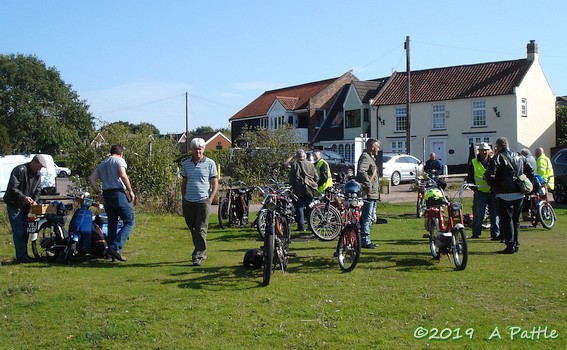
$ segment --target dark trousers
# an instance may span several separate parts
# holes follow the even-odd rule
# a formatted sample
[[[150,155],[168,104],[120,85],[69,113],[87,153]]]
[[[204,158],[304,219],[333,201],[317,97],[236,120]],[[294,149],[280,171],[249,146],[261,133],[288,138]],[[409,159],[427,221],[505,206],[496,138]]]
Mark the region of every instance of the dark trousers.
[[[523,198],[521,199],[511,201],[507,201],[497,197],[500,223],[500,232],[503,237],[508,248],[518,247],[520,245],[519,241],[520,229],[520,220],[523,202]]]
[[[194,248],[192,255],[192,259],[206,257],[206,237],[208,229],[208,220],[210,209],[209,201],[203,203],[195,202],[191,202],[183,200],[182,204],[184,217],[186,224],[191,231]]]

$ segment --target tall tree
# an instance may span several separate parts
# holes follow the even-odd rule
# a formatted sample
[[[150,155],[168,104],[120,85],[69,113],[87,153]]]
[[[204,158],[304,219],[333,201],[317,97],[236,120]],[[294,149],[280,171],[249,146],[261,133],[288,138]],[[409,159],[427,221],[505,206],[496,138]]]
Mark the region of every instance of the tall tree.
[[[0,55],[0,122],[7,128],[13,153],[38,152],[56,154],[63,150],[67,150],[82,141],[91,139],[94,134],[94,126],[93,117],[88,110],[88,106],[85,101],[80,99],[76,92],[62,80],[58,71],[54,67],[48,68],[43,61],[34,56],[12,55]]]

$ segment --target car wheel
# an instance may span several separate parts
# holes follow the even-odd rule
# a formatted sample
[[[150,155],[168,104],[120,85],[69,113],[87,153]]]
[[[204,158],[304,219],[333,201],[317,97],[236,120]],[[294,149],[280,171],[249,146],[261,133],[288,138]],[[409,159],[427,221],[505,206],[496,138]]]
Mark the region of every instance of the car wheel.
[[[556,181],[553,193],[553,197],[556,203],[566,203],[567,201],[567,188],[565,184],[561,181]]]
[[[58,175],[58,177],[65,178],[63,177],[67,177],[67,173],[64,171],[60,171]]]
[[[401,182],[401,177],[400,173],[396,171],[396,172],[393,173],[391,177],[391,182],[393,186],[398,186]]]

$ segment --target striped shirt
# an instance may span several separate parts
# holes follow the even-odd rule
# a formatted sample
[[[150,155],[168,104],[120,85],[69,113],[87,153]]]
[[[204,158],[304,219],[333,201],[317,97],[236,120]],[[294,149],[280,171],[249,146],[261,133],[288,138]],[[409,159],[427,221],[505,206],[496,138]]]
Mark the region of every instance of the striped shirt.
[[[190,202],[204,202],[208,201],[211,189],[211,179],[218,177],[216,163],[211,158],[204,157],[200,162],[195,163],[192,158],[185,160],[182,165],[181,175],[187,179],[186,191],[184,195],[184,199]]]

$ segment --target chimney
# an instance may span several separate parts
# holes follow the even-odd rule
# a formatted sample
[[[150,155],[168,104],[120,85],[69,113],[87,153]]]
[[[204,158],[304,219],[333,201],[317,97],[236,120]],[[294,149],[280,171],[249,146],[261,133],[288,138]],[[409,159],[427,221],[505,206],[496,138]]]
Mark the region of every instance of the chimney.
[[[537,61],[538,59],[538,46],[535,40],[530,40],[530,41],[527,45],[527,59],[531,61]]]

